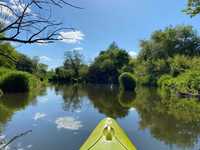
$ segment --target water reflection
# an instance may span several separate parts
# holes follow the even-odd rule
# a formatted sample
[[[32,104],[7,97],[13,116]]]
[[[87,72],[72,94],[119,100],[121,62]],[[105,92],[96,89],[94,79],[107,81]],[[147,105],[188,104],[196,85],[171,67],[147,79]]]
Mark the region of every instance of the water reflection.
[[[95,85],[97,86],[90,85],[87,89],[89,98],[93,104],[95,108],[97,108],[99,112],[104,114],[107,116],[114,118],[121,118],[127,116],[130,108],[124,107],[119,103],[118,96],[119,91],[117,87],[110,88],[110,86],[106,86],[100,85],[102,86]]]
[[[73,111],[81,108],[81,103],[82,97],[87,96],[87,92],[82,85],[69,85],[67,86],[62,84],[58,84],[56,85],[55,86],[55,90],[57,94],[58,95],[62,95],[63,101],[64,101],[63,105],[63,109],[67,111],[72,111],[73,113]]]
[[[121,105],[121,106],[129,108],[133,107],[135,99],[136,99],[136,92],[128,92],[120,91],[119,96],[119,102]]]
[[[180,117],[173,113],[181,108],[176,107],[176,110],[172,110],[171,105],[176,106],[177,102],[182,103],[187,102],[187,103],[192,101],[180,99],[176,101],[177,98],[173,97],[162,97],[158,91],[154,89],[150,90],[151,89],[142,89],[137,92],[137,97],[135,101],[135,106],[137,110],[140,115],[140,129],[145,130],[143,129],[147,129],[151,131],[152,136],[168,145],[174,145],[174,144],[182,149],[186,149],[193,148],[193,147],[198,141],[198,139],[200,135],[200,122],[197,120],[188,121],[191,120],[183,114],[178,114],[185,117]],[[187,110],[194,114],[193,110],[188,107]],[[190,114],[189,117],[191,118]]]
[[[77,130],[81,128],[83,126],[81,122],[81,121],[76,120],[74,117],[60,117],[58,118],[57,118],[55,122],[57,126],[58,129],[64,128],[65,129],[73,130]]]
[[[78,138],[70,132],[79,131],[80,138],[88,136],[90,132],[94,127],[87,117],[95,118],[103,115],[115,118],[121,121],[126,120],[126,124],[129,128],[133,128],[133,124],[132,120],[136,118],[129,118],[134,116],[133,113],[139,115],[139,122],[135,122],[139,127],[139,129],[135,129],[138,133],[142,131],[144,137],[146,130],[150,132],[151,142],[156,139],[160,145],[174,145],[182,149],[195,149],[194,146],[198,143],[200,134],[200,106],[199,102],[195,100],[179,99],[175,97],[171,97],[167,92],[160,91],[157,89],[138,88],[136,93],[132,93],[120,92],[118,88],[114,86],[113,87],[102,85],[75,85],[77,86],[69,85],[53,85],[47,94],[44,90],[38,92],[34,92],[27,94],[22,94],[4,95],[0,100],[0,133],[4,130],[4,126],[12,117],[15,113],[27,109],[27,106],[32,105],[35,107],[35,111],[26,116],[31,118],[32,123],[40,119],[44,120],[44,122],[37,122],[38,128],[40,127],[43,132],[51,133],[60,139],[57,142],[61,141],[67,137],[69,141],[73,137],[74,139]],[[59,129],[68,129],[63,131],[61,136],[61,132],[57,133]],[[35,135],[35,139],[42,135],[38,131],[38,135]],[[48,145],[48,139],[45,135],[46,141]],[[87,134],[85,128],[89,128]],[[58,98],[59,102],[53,99]],[[77,144],[82,144],[82,140]],[[87,110],[82,110],[87,107]],[[66,140],[62,143],[65,144]],[[40,95],[37,99],[36,97]],[[32,145],[30,147],[31,150]]]
[[[36,97],[40,95],[45,95],[47,89],[43,88],[37,91],[33,91],[29,93],[12,94],[8,94],[4,95],[0,98],[0,133],[3,129],[3,126],[10,120],[15,113],[16,112],[24,109],[28,106],[37,104],[37,102]]]

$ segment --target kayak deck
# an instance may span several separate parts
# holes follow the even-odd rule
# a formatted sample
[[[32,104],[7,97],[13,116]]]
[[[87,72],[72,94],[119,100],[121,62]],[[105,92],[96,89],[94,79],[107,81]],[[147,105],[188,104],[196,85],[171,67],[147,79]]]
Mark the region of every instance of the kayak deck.
[[[132,143],[127,136],[114,119],[110,118],[106,118],[101,121],[91,134],[87,140],[80,149],[81,150],[136,150],[135,146]]]

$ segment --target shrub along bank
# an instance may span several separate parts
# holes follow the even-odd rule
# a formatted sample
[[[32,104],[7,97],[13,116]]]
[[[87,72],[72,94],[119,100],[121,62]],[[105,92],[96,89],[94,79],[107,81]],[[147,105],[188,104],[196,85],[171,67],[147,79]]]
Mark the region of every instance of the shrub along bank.
[[[19,71],[13,70],[2,68],[0,68],[0,88],[4,93],[13,92],[27,92],[32,90],[32,89],[40,87],[42,84],[42,83],[38,78],[33,75],[30,74],[26,72]]]

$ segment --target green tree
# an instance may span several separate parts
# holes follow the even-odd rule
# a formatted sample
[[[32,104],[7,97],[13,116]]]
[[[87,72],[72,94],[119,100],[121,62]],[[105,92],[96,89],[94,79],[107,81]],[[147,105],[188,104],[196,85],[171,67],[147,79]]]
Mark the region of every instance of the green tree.
[[[188,0],[187,7],[184,11],[185,12],[187,13],[185,14],[191,15],[189,16],[193,17],[199,14],[200,12],[200,1],[198,0]]]
[[[71,51],[67,51],[65,52],[65,56],[64,69],[71,70],[72,70],[74,79],[76,80],[80,78],[80,70],[83,65],[83,55],[79,52],[81,51],[73,50]]]
[[[197,34],[197,32],[192,28],[194,27],[190,26],[178,25],[180,26],[172,27],[168,27],[163,30],[154,31],[149,40],[145,40],[141,41],[140,48],[141,46],[141,50],[139,54],[139,59],[143,61],[161,59],[166,59],[170,57],[172,57],[177,54],[180,54],[190,56],[198,56],[200,55],[199,46],[200,38]]]
[[[163,30],[154,31],[149,40],[143,40],[140,45],[141,49],[138,57],[136,63],[137,65],[135,66],[134,73],[140,83],[147,85],[156,85],[157,81],[162,75],[167,74],[172,74],[173,76],[177,76],[186,70],[193,67],[198,68],[197,66],[198,61],[196,60],[189,62],[195,57],[199,58],[200,54],[200,38],[195,30],[190,26],[178,25],[180,26],[172,27],[173,26],[168,27]]]
[[[121,69],[129,63],[129,57],[128,53],[124,50],[118,47],[116,43],[114,41],[108,48],[107,50],[103,51],[100,52],[99,56],[96,57],[94,61],[90,66],[88,75],[90,82],[99,83],[118,83],[118,78],[120,74]]]

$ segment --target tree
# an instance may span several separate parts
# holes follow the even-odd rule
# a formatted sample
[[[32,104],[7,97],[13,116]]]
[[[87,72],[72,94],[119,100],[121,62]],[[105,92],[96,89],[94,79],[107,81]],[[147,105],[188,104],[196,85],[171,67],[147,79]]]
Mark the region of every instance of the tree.
[[[118,47],[116,43],[114,41],[108,48],[107,50],[103,51],[100,52],[99,56],[96,57],[94,61],[89,68],[88,79],[89,77],[90,82],[101,83],[109,83],[113,84],[114,83],[118,83],[118,78],[121,72],[122,67],[128,65],[129,61],[129,57],[128,53],[124,50]]]
[[[72,70],[73,72],[73,76],[75,80],[76,78],[76,80],[80,78],[80,70],[83,65],[83,56],[80,52],[76,50],[71,50],[73,51],[67,51],[65,52],[65,56],[64,69],[68,70]]]
[[[52,9],[56,7],[62,8],[64,4],[75,8],[81,9],[81,8],[71,4],[64,0],[13,0],[7,1],[9,0],[4,0],[0,2],[0,14],[1,18],[0,25],[0,41],[16,42],[23,43],[30,43],[28,44],[35,43],[51,43],[57,40],[62,40],[64,37],[59,32],[65,30],[69,30],[73,29],[71,28],[62,27],[62,23],[57,21],[57,18],[54,18],[52,13]]]
[[[187,13],[185,14],[191,15],[189,16],[193,17],[199,14],[200,12],[200,1],[198,0],[188,0],[187,8],[183,11]]]
[[[139,54],[139,59],[143,61],[153,60],[160,59],[166,59],[170,57],[172,57],[177,54],[191,56],[200,56],[200,38],[197,34],[197,32],[192,28],[194,27],[190,26],[178,25],[180,26],[172,27],[173,26],[168,27],[163,30],[158,30],[154,32],[149,40],[145,40],[141,41],[140,48],[141,46],[141,50]]]

